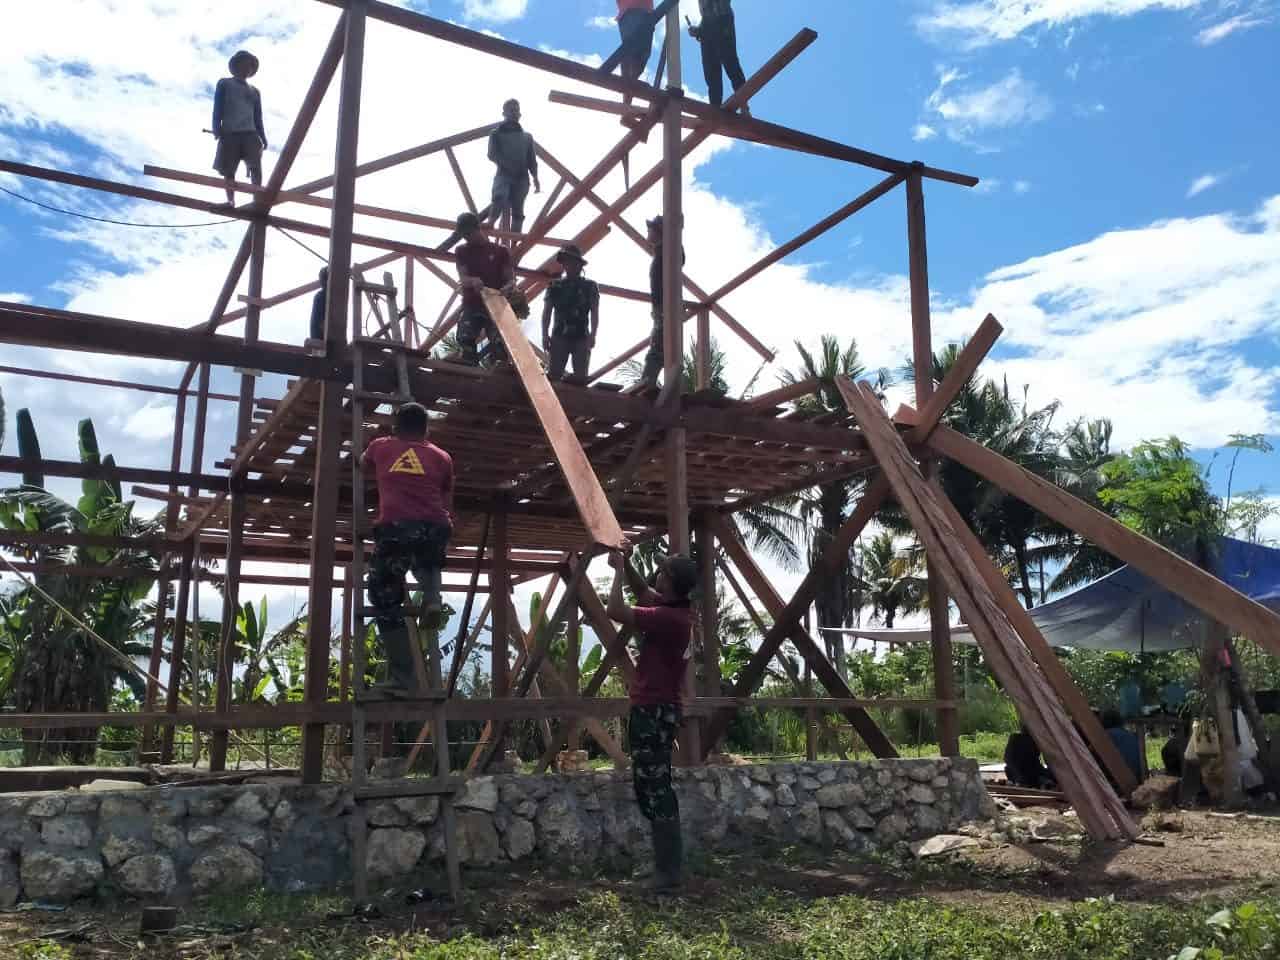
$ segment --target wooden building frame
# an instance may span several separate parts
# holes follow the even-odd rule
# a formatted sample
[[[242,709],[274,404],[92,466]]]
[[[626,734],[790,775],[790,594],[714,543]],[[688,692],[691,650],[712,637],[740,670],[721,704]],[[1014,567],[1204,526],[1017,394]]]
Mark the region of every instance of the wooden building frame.
[[[454,656],[481,630],[467,622],[474,594],[483,593],[493,638],[491,699],[448,699],[447,717],[488,722],[470,768],[483,768],[502,746],[504,725],[520,718],[561,719],[542,761],[584,731],[616,758],[626,759],[599,720],[625,713],[626,702],[596,696],[612,669],[629,679],[635,666],[584,575],[590,559],[625,536],[636,540],[665,535],[672,551],[688,552],[696,533],[706,579],[731,566],[735,591],[752,593],[773,622],[731,696],[722,696],[713,598],[702,606],[701,654],[689,673],[681,761],[701,764],[721,740],[735,709],[780,706],[839,712],[878,757],[898,755],[866,710],[904,702],[859,700],[801,622],[821,582],[889,497],[906,508],[928,552],[936,698],[913,703],[938,711],[942,753],[959,754],[947,598],[953,597],[1047,753],[1070,770],[1063,785],[1095,836],[1133,836],[1114,794],[1071,721],[1125,793],[1133,778],[1000,574],[933,480],[932,461],[952,458],[1135,566],[1211,615],[1280,653],[1280,617],[1188,563],[939,423],[943,413],[995,342],[1001,327],[988,316],[944,383],[934,384],[923,183],[928,180],[973,187],[974,177],[886,157],[737,112],[818,38],[802,29],[717,110],[683,95],[677,43],[666,60],[667,85],[659,89],[377,0],[317,0],[342,11],[275,166],[263,187],[236,184],[251,200],[233,209],[170,192],[2,160],[0,171],[245,220],[246,231],[207,320],[186,329],[0,302],[0,343],[184,361],[186,371],[175,388],[14,368],[4,371],[175,396],[176,414],[170,469],[115,468],[114,476],[166,504],[164,539],[144,544],[161,552],[160,609],[176,594],[167,690],[159,682],[168,624],[157,617],[144,710],[136,714],[8,714],[4,724],[45,729],[102,724],[143,726],[169,759],[178,725],[212,731],[211,767],[223,769],[231,729],[302,727],[304,781],[322,779],[326,728],[350,724],[351,703],[327,700],[334,590],[342,590],[341,696],[348,695],[350,628],[360,586],[343,573],[353,556],[349,446],[354,357],[365,389],[392,398],[399,375],[437,417],[433,433],[458,462],[459,515],[447,569],[466,573],[467,612]],[[470,369],[430,358],[429,351],[449,330],[459,286],[445,267],[454,257],[438,248],[354,232],[356,215],[439,228],[450,220],[356,203],[360,177],[428,156],[445,154],[468,209],[477,205],[453,149],[488,134],[486,125],[362,163],[357,161],[365,24],[371,19],[628,97],[628,104],[555,92],[553,103],[620,116],[624,134],[590,171],[578,176],[543,146],[540,157],[559,179],[524,235],[500,235],[520,257],[569,240],[587,252],[613,229],[651,250],[624,214],[650,188],[663,184],[666,386],[657,398],[546,380],[505,301],[491,293],[486,302],[515,361],[514,374]],[[712,396],[706,388],[713,317],[769,361],[774,354],[721,304],[728,294],[901,185],[906,201],[916,405],[888,419],[857,384],[840,383],[849,416],[808,418],[787,406],[819,386],[807,382],[739,402]],[[709,293],[685,275],[680,258],[682,159],[714,134],[865,166],[885,175],[879,183]],[[304,702],[270,707],[232,704],[234,612],[242,583],[307,583],[310,625]],[[834,479],[864,474],[868,480],[863,501],[789,601],[777,593],[735,532],[735,511]],[[262,337],[263,311],[320,289],[316,282],[268,295],[265,284],[265,245],[271,227],[328,241],[327,322],[323,352]],[[196,710],[180,703],[180,674],[197,554],[223,560],[224,610],[215,704]],[[522,633],[509,593],[514,583],[550,576],[542,602],[552,625],[577,617],[594,628],[608,655],[588,683],[547,663],[545,635]],[[351,280],[388,266],[404,271],[401,291],[409,307],[421,293],[420,268],[446,286],[449,299],[432,324],[380,317],[371,332],[352,311]],[[292,165],[336,76],[339,94],[334,174],[286,188]],[[753,699],[767,664],[791,640],[828,693],[826,697]],[[660,126],[664,158],[610,202],[596,191],[638,143]],[[210,401],[236,404],[236,443],[229,457],[206,465],[205,432]],[[697,391],[681,394],[679,366],[687,321],[694,320]],[[519,272],[521,288],[533,300],[557,273],[551,257]],[[389,703],[367,707],[371,723],[425,719],[421,705]],[[261,577],[241,570],[253,559],[308,566],[306,577]],[[257,397],[254,370],[295,377],[282,399]],[[237,395],[210,392],[213,365],[243,369]],[[287,202],[328,210],[328,228],[278,214]],[[45,475],[83,478],[107,468],[41,460]],[[596,213],[572,238],[552,236],[584,202]],[[147,166],[154,178],[221,187],[219,179]],[[592,372],[593,384],[644,349],[646,340]],[[53,539],[5,532],[0,542],[32,548]],[[607,295],[647,301],[647,291],[605,286]],[[0,471],[19,472],[36,464],[0,456]],[[669,33],[679,37],[678,4],[667,4]],[[109,568],[63,569],[66,573],[111,577]],[[243,319],[241,337],[217,332]],[[385,411],[366,418],[366,429],[387,421]],[[357,246],[377,255],[356,263]]]

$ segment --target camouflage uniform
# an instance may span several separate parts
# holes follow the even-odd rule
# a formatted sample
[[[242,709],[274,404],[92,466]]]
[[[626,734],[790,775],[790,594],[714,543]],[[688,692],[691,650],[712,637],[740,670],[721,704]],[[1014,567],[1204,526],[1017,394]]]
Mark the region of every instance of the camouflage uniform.
[[[369,567],[367,586],[370,605],[375,608],[378,632],[387,657],[388,679],[393,685],[414,689],[418,684],[403,615],[397,610],[405,601],[405,583],[407,574],[412,572],[423,592],[426,606],[439,602],[442,570],[451,533],[449,525],[427,521],[406,520],[376,526],[374,530],[375,548]]]
[[[672,785],[672,753],[680,718],[680,708],[674,704],[634,705],[630,711],[629,734],[632,756],[634,792],[642,814],[651,821],[659,822],[679,821],[678,799]]]
[[[482,305],[477,308],[465,308],[457,327],[457,340],[463,362],[474,366],[479,365],[480,359],[477,343],[482,332],[487,335],[487,344],[486,353],[496,363],[504,362],[507,358],[505,345],[486,307]]]
[[[572,356],[575,376],[586,378],[590,356],[590,323],[593,310],[599,301],[599,287],[594,281],[579,277],[563,277],[551,282],[547,292],[548,301],[555,312],[551,335],[549,378],[556,379],[563,377],[568,360]]]

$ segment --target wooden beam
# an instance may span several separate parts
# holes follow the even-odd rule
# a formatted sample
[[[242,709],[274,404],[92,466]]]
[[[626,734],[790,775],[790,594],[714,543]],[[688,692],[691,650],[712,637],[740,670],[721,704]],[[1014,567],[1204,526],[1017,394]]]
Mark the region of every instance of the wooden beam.
[[[768,410],[780,405],[817,393],[821,388],[822,383],[820,378],[815,377],[802,380],[795,383],[783,386],[744,401],[743,405],[746,409],[755,410]]]
[[[308,356],[301,347],[265,342],[249,347],[238,337],[207,335],[160,324],[138,322],[0,301],[0,342],[74,351],[155,359],[201,362],[258,369],[268,372],[319,379],[336,376],[335,365],[326,359]]]
[[[356,166],[354,175],[359,178],[397,166],[454,147],[460,146],[488,136],[498,125],[491,123],[479,127],[397,152]],[[290,192],[307,194],[320,192],[334,186],[334,175],[329,175],[291,188]]]
[[[836,381],[847,404],[859,421],[898,503],[903,509],[982,648],[993,671],[1012,698],[1090,834],[1098,839],[1133,839],[1137,834],[1136,827],[1110,788],[1014,629],[978,568],[992,563],[984,552],[978,557],[969,554],[938,501],[937,486],[930,487],[867,383],[855,388],[847,379]]]
[[[308,603],[308,626],[304,702],[312,708],[326,700],[329,673],[332,590],[330,583],[335,562],[334,530],[338,504],[338,476],[345,421],[351,415],[343,409],[343,385],[328,381],[321,384],[312,519],[311,586]],[[347,293],[351,272],[357,156],[368,0],[348,0],[335,155],[334,204],[331,213],[328,286],[326,302],[325,339],[331,351],[346,344],[348,313]],[[319,783],[323,776],[324,726],[315,724],[303,727],[301,772],[303,783]]]
[[[834,228],[903,182],[904,176],[899,173],[894,173],[837,211],[764,257],[713,292],[707,299],[716,304],[768,268]]]
[[[992,315],[988,314],[974,335],[961,351],[943,383],[945,388],[929,394],[927,401],[921,408],[918,416],[920,421],[907,438],[914,443],[926,443],[945,412],[963,387],[967,384],[1004,329]]]
[[[1199,609],[1280,655],[1280,615],[1242,594],[1208,572],[1127,527],[1047,481],[945,426],[938,426],[926,444],[933,452],[950,458],[1103,549]]]
[[[496,291],[486,289],[483,294],[485,304],[511,357],[513,365],[546,436],[555,454],[584,525],[596,544],[615,549],[621,546],[623,533],[587,457],[546,376],[506,299]]]
[[[837,534],[819,562],[806,577],[790,603],[784,604],[729,523],[718,515],[707,515],[710,528],[727,554],[750,584],[751,588],[774,619],[774,624],[739,677],[734,689],[735,696],[745,696],[754,692],[763,678],[767,664],[785,639],[790,638],[829,692],[840,697],[852,698],[852,692],[820,647],[801,626],[799,617],[815,593],[821,578],[842,555],[873,515],[887,494],[887,484],[878,477],[867,490],[854,513]],[[889,758],[898,756],[897,751],[868,714],[856,708],[851,708],[844,714],[876,757]],[[703,749],[710,751],[726,731],[732,716],[722,712],[709,723]]]

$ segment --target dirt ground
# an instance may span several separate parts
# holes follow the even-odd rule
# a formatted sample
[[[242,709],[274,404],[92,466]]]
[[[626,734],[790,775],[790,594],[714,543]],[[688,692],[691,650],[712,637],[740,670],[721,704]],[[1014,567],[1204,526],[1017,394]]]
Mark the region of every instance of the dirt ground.
[[[1099,896],[1143,902],[1185,902],[1207,897],[1229,898],[1280,892],[1275,865],[1280,861],[1280,816],[1228,815],[1182,811],[1147,815],[1145,836],[1160,844],[1098,844],[1075,841],[983,846],[936,860],[914,861],[883,857],[860,859],[785,851],[694,860],[684,900],[711,903],[748,885],[763,892],[809,901],[848,895],[885,901],[920,897],[990,910],[1035,913],[1051,906]],[[613,890],[623,899],[646,896],[640,882],[622,874],[563,875],[532,867],[515,872],[467,873],[468,906],[461,915],[449,915],[432,904],[406,905],[404,891],[389,892],[379,902],[381,915],[365,923],[345,915],[341,896],[298,900],[265,895],[256,903],[208,902],[184,908],[179,931],[142,945],[137,937],[138,905],[76,906],[62,913],[22,912],[0,913],[0,957],[65,958],[208,957],[250,942],[258,949],[274,941],[284,946],[298,930],[333,927],[335,935],[356,925],[384,936],[425,928],[441,935],[465,930],[482,937],[510,931],[514,925],[542,922],[593,894]],[[64,949],[36,953],[45,935],[59,931],[75,931],[52,939]]]

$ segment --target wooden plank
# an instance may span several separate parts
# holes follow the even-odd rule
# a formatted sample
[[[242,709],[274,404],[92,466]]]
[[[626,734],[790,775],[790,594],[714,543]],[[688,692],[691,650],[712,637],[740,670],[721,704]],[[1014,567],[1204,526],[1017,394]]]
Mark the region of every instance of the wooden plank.
[[[930,481],[940,506],[945,513],[965,549],[975,558],[975,565],[1005,614],[1024,643],[1073,721],[1083,734],[1093,752],[1102,762],[1122,796],[1129,796],[1138,785],[1138,781],[1089,705],[1087,699],[1074,682],[1026,609],[1022,607],[1004,575],[992,564],[979,561],[979,556],[987,556],[984,547],[944,493],[936,477]]]
[[[930,488],[868,385],[855,388],[846,379],[836,381],[850,409],[858,419],[899,504],[903,508],[997,676],[1017,706],[1092,836],[1104,839],[1136,836],[1136,829],[1072,727],[1063,708],[1047,687],[1011,622],[1007,618],[977,567],[991,562],[984,553],[976,558],[964,549],[955,530],[938,503],[937,493]]]
[[[1280,655],[1280,615],[1242,594],[1209,573],[1090,506],[1060,488],[945,426],[938,426],[926,444],[936,453],[950,458],[1115,556],[1204,612]]]
[[[813,394],[821,390],[821,380],[815,377],[805,379],[793,384],[786,385],[759,395],[743,402],[745,408],[753,410],[766,410],[771,409],[783,403],[787,403]]]
[[[963,387],[972,377],[1003,331],[1002,327],[993,315],[988,314],[973,336],[960,352],[944,383],[945,389],[930,391],[927,401],[921,406],[918,414],[912,412],[918,419],[917,424],[907,437],[913,444],[926,442],[943,415]]]
[[[548,441],[555,453],[582,520],[595,543],[614,550],[622,545],[623,533],[596,476],[560,403],[506,299],[497,291],[485,290],[483,294],[486,306],[497,327]]]

